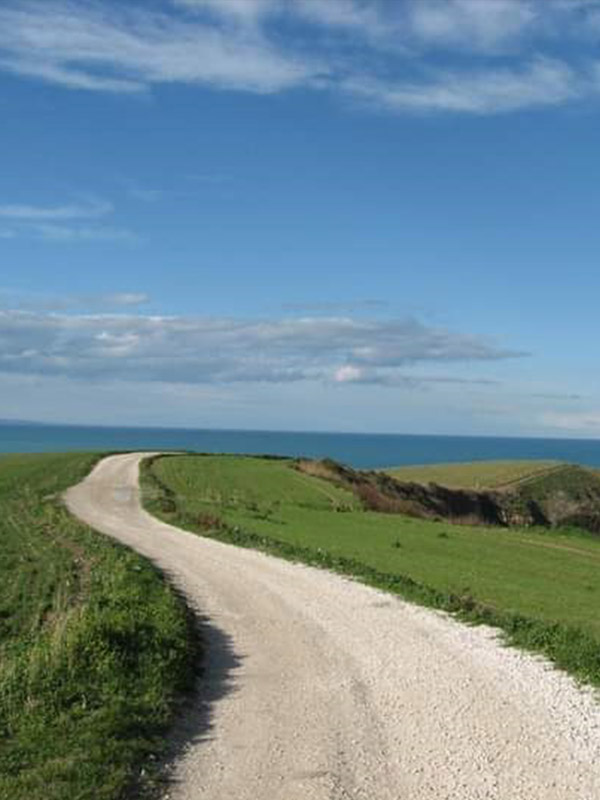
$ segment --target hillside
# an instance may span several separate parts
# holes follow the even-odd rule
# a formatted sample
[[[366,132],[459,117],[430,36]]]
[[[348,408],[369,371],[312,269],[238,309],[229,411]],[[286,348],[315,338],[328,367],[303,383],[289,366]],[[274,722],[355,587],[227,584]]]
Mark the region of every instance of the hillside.
[[[500,468],[497,462],[492,465],[448,465],[401,469],[390,471],[358,471],[330,460],[317,461],[299,460],[296,467],[304,473],[315,475],[351,490],[368,509],[388,513],[398,513],[429,519],[445,519],[454,523],[529,527],[535,525],[550,527],[578,527],[600,534],[600,477],[596,471],[579,466],[549,462],[519,463],[504,462]],[[495,489],[456,488],[458,480],[465,486],[492,483]],[[448,485],[422,480],[425,476],[449,481]],[[409,475],[421,477],[420,482],[398,479]]]
[[[471,490],[499,490],[513,486],[520,482],[564,466],[562,462],[551,460],[492,460],[461,463],[448,463],[390,468],[383,470],[401,482],[409,482],[427,485],[431,483],[448,487]]]
[[[233,544],[262,549],[284,558],[302,561],[346,573],[415,601],[463,614],[467,618],[503,627],[513,642],[540,650],[566,668],[600,684],[600,670],[597,659],[600,625],[597,612],[599,594],[600,540],[580,530],[548,530],[519,527],[496,529],[474,524],[453,524],[432,513],[427,519],[401,513],[383,513],[367,508],[353,480],[370,490],[369,477],[392,478],[374,473],[358,473],[336,465],[338,478],[332,482],[333,462],[303,462],[319,474],[298,471],[296,462],[262,460],[255,457],[176,455],[156,458],[145,463],[141,475],[146,508],[168,522]],[[555,589],[560,574],[560,593]]]

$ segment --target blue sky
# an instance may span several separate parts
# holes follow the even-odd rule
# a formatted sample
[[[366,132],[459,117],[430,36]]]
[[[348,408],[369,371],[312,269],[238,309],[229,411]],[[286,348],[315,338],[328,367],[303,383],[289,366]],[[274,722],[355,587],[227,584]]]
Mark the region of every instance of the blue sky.
[[[115,424],[510,435],[595,436],[600,430],[596,308],[600,291],[600,0],[182,0],[112,2],[4,0],[0,13],[0,417]]]

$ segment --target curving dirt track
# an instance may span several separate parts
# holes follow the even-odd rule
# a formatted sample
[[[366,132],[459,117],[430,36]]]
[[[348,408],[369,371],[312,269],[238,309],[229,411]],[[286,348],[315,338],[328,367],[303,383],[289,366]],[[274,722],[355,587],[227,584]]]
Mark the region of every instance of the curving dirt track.
[[[600,706],[589,692],[579,690],[568,677],[551,669],[544,661],[501,646],[492,630],[466,627],[439,613],[425,610],[333,574],[212,541],[161,523],[140,509],[137,485],[140,454],[107,457],[85,480],[66,494],[68,508],[85,522],[148,556],[170,575],[201,614],[205,614],[208,655],[203,688],[180,733],[188,742],[175,763],[169,797],[178,800],[517,800],[598,800],[600,796]]]

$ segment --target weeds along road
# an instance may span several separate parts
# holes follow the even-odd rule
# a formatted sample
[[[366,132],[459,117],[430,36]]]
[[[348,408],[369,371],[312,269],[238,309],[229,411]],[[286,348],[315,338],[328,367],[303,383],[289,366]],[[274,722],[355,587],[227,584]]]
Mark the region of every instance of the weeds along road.
[[[600,798],[600,706],[588,691],[580,691],[571,679],[536,658],[501,646],[490,629],[465,627],[444,615],[407,604],[396,598],[335,575],[200,537],[159,522],[139,507],[138,481],[139,454],[107,457],[85,481],[67,492],[67,507],[85,522],[149,557],[173,579],[205,621],[207,660],[199,696],[191,702],[177,735],[186,742],[175,762],[169,797],[179,800],[517,800],[593,800]]]

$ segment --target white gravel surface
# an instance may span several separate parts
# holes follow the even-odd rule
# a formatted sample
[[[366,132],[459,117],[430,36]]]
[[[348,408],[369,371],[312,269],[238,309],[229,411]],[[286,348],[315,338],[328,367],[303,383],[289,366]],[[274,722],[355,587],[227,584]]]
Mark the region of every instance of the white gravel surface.
[[[137,550],[164,569],[205,619],[208,655],[201,692],[190,708],[180,735],[188,740],[173,768],[174,783],[167,792],[175,800],[478,800],[600,800],[600,705],[595,697],[541,659],[502,646],[493,629],[464,626],[444,614],[421,608],[337,575],[207,539],[157,521],[140,507],[138,489],[139,454],[106,457],[83,482],[66,493],[67,507],[82,520]]]

